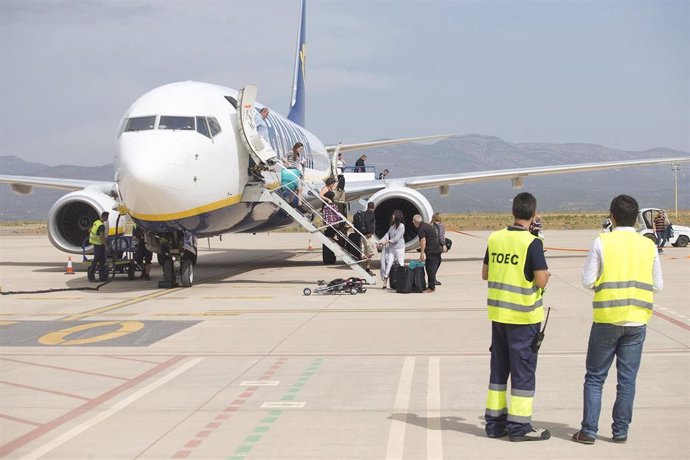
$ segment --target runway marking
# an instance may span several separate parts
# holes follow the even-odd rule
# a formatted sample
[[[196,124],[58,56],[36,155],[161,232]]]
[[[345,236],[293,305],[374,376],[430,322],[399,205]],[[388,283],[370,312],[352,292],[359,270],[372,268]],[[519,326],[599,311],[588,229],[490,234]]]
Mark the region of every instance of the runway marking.
[[[264,380],[262,381],[245,381],[241,383],[240,382],[240,386],[275,386],[279,385],[280,381],[270,381]]]
[[[12,416],[3,414],[0,414],[0,418],[1,418],[15,422],[39,427],[43,424],[35,422]]]
[[[427,397],[427,459],[443,459],[443,442],[442,437],[443,431],[441,428],[441,405],[440,382],[440,358],[436,356],[429,358]]]
[[[32,366],[42,367],[59,370],[76,373],[101,377],[126,381],[130,379],[122,377],[117,376],[74,369],[57,366],[50,365],[19,360],[0,356],[0,360],[8,361],[13,362],[24,364]]]
[[[108,391],[97,397],[86,402],[82,405],[68,412],[5,444],[0,446],[0,458],[33,441],[47,433],[64,424],[83,415],[89,411],[120,394],[179,362],[186,358],[183,356],[176,356],[162,363]]]
[[[62,318],[61,321],[71,321],[80,320],[90,316],[96,315],[137,303],[152,299],[175,292],[184,288],[176,288],[158,291],[113,304],[108,306],[102,307]]]
[[[209,437],[213,431],[221,426],[223,422],[231,418],[232,413],[239,411],[242,405],[258,390],[260,386],[269,386],[264,384],[275,381],[268,381],[269,373],[273,374],[275,370],[285,364],[288,358],[282,357],[276,361],[271,368],[274,371],[266,370],[263,375],[259,377],[259,381],[247,381],[243,382],[238,386],[245,386],[250,383],[254,384],[243,389],[243,393],[221,412],[217,414],[213,421],[205,426],[206,430],[201,431],[195,435],[195,438],[185,443],[184,448],[174,454],[172,458],[186,458],[191,454],[193,449],[201,445],[203,441]]]
[[[38,342],[44,345],[73,345],[77,346],[110,340],[124,336],[134,332],[137,332],[144,328],[144,324],[137,321],[108,321],[104,322],[99,322],[83,324],[70,327],[57,331],[45,334],[38,339]],[[106,326],[113,326],[120,325],[118,330],[86,338],[82,339],[68,339],[69,336],[75,333],[95,328]]]
[[[185,372],[205,359],[206,358],[195,358],[184,364],[143,388],[134,393],[108,409],[83,422],[62,435],[44,445],[25,456],[24,459],[36,459],[44,455],[99,423],[107,419],[128,406],[134,402]]]
[[[690,330],[690,326],[682,322],[663,313],[656,311],[653,316],[657,316],[671,323],[680,327],[685,330]]]
[[[18,383],[0,380],[0,384],[26,389],[34,391],[42,392],[76,399],[80,399],[89,402],[90,398],[85,397],[68,393],[57,391],[47,389]]]
[[[415,356],[405,356],[399,382],[394,405],[394,413],[400,413],[407,414],[409,403],[415,364]],[[389,434],[386,455],[385,459],[402,459],[403,455],[405,435],[407,420],[407,415],[404,420],[392,419]]]
[[[244,439],[244,443],[235,450],[235,455],[228,458],[231,460],[239,460],[244,459],[246,454],[250,453],[253,449],[256,443],[260,442],[270,429],[270,424],[275,423],[284,412],[284,410],[273,410],[265,417],[260,421],[261,425],[255,427],[250,435]],[[294,385],[291,386],[280,400],[290,399],[294,398],[296,393],[301,391],[302,387],[319,368],[324,360],[321,358],[317,358],[310,363]],[[306,402],[267,402],[262,405],[262,408],[295,409],[300,409],[305,406]]]

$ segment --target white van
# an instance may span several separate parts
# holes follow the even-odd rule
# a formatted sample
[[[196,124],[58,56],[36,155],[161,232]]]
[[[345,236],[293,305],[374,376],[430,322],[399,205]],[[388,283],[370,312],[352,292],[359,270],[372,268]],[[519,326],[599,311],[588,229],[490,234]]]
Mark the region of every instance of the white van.
[[[640,234],[653,240],[656,244],[657,240],[654,228],[654,218],[661,209],[657,208],[642,208],[639,212],[636,224],[636,229]],[[690,228],[688,227],[675,224],[672,224],[673,236],[667,241],[675,247],[686,247],[690,241]],[[668,224],[668,212],[667,215],[667,226]]]

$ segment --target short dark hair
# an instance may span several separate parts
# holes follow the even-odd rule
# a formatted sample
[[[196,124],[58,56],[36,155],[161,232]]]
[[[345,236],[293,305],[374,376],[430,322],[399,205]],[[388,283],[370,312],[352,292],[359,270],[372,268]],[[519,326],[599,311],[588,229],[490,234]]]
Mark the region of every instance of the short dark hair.
[[[369,210],[373,210],[375,208],[375,204],[373,202],[369,202],[367,205],[367,209]]]
[[[109,212],[105,211],[101,213],[101,218],[106,219],[109,217]]]
[[[527,192],[522,192],[514,197],[512,207],[512,214],[516,219],[527,220],[531,219],[535,215],[537,202],[535,197],[531,194]]]
[[[617,226],[633,227],[637,219],[639,208],[637,201],[633,197],[626,195],[620,195],[611,200],[610,212]]]

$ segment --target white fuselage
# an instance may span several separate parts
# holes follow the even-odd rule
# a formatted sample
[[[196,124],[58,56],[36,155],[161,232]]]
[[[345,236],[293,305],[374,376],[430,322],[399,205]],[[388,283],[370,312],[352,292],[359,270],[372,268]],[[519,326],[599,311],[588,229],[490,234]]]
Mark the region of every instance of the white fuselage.
[[[116,179],[122,200],[130,215],[147,229],[157,231],[188,230],[199,236],[208,236],[229,231],[249,231],[260,226],[270,226],[278,208],[272,205],[240,202],[240,198],[249,179],[249,155],[237,138],[236,90],[215,85],[195,82],[178,82],[159,87],[145,94],[132,104],[124,115],[118,137],[118,152],[115,159]],[[311,133],[272,111],[267,121],[271,145],[280,157],[285,157],[295,142],[303,142],[306,161],[305,180],[319,183],[329,174],[329,160],[323,143]],[[273,223],[277,226],[286,224],[283,216]]]

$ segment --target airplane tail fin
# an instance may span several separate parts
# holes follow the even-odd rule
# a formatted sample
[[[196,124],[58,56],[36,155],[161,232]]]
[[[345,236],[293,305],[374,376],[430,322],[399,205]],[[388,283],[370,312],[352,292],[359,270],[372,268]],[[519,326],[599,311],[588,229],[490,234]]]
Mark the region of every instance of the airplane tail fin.
[[[297,41],[291,101],[288,119],[305,128],[305,72],[306,50],[306,37],[305,33],[306,19],[306,0],[302,0]]]

